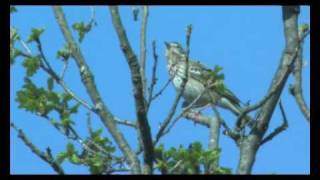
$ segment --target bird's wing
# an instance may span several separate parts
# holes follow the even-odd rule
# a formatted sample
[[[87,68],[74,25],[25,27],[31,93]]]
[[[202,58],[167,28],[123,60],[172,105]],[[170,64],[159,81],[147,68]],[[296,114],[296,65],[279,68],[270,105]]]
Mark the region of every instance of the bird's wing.
[[[210,72],[212,71],[205,66],[199,63],[200,62],[189,61],[189,74],[190,78],[194,79],[202,83],[203,84],[205,84],[208,79],[210,78]]]
[[[205,85],[209,79],[213,79],[212,74],[213,71],[205,66],[201,64],[198,62],[193,61],[189,61],[189,77],[194,79],[200,82]],[[238,106],[240,106],[240,100],[223,84],[224,87],[222,92],[216,89],[212,89],[223,97],[227,98],[230,101],[234,104]],[[213,83],[215,82],[210,82]],[[221,81],[220,79],[219,81]],[[221,83],[223,83],[222,81]]]

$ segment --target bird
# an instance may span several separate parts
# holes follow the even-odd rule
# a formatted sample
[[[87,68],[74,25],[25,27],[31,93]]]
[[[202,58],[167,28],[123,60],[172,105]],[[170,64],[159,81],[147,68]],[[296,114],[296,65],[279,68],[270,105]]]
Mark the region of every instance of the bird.
[[[182,103],[182,107],[188,107],[190,104],[192,108],[199,108],[213,105],[229,110],[238,117],[242,111],[241,102],[232,91],[227,88],[222,79],[215,78],[213,73],[214,71],[199,62],[192,59],[188,57],[188,79],[185,72],[187,64],[186,62],[187,56],[185,49],[177,42],[165,42],[166,49],[165,50],[165,54],[167,62],[167,69],[170,77],[176,90],[179,91],[182,89],[183,80],[187,78],[184,90],[182,95],[185,101]]]

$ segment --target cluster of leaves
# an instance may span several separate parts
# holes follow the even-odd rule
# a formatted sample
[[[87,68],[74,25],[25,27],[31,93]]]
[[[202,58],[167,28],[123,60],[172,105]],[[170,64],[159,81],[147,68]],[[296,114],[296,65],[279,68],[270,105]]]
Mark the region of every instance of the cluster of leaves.
[[[72,96],[68,94],[64,93],[58,93],[53,91],[54,82],[52,78],[49,78],[47,82],[47,89],[41,87],[37,87],[27,76],[24,80],[24,84],[22,89],[17,92],[16,100],[18,103],[20,108],[30,112],[35,113],[43,117],[47,117],[50,112],[54,111],[58,112],[61,121],[59,123],[53,120],[50,121],[56,126],[68,127],[74,123],[70,118],[71,114],[77,113],[80,104],[78,103],[70,107],[69,102],[72,98]]]
[[[156,158],[156,168],[163,174],[231,174],[231,169],[227,168],[219,167],[211,168],[213,164],[217,163],[220,155],[220,149],[212,150],[207,150],[203,149],[201,143],[197,142],[193,142],[195,143],[190,144],[188,148],[183,148],[180,144],[179,148],[172,147],[168,150],[165,150],[163,145],[159,145],[155,150]]]
[[[27,43],[30,43],[34,41],[39,41],[40,35],[44,32],[44,28],[32,28],[31,34],[28,38],[27,41]]]
[[[75,23],[72,26],[72,28],[78,32],[79,38],[79,39],[80,44],[83,40],[86,34],[91,31],[93,25],[96,25],[96,22],[93,20],[92,19],[89,23],[85,24],[83,21]]]
[[[15,42],[21,39],[16,29],[12,28],[10,30],[10,63],[13,64],[14,64],[15,60],[18,56],[22,55],[22,51],[15,47]],[[28,76],[32,76],[37,70],[40,66],[40,56],[36,56],[32,57],[26,58],[23,64],[27,69],[27,74]],[[41,34],[45,31],[44,30],[43,28],[32,28],[32,29],[31,33],[26,42],[28,43],[35,42],[39,43],[40,41],[39,39]]]
[[[18,40],[20,40],[20,38],[19,34],[18,34],[16,29],[12,28],[10,30],[10,64],[14,64],[15,60],[15,58],[19,56],[20,54],[21,56],[21,51],[16,48],[15,47],[15,42]]]
[[[57,51],[57,55],[56,58],[58,59],[62,59],[63,61],[67,61],[70,57],[71,56],[71,52],[70,48],[66,45],[66,46],[62,48]]]
[[[108,172],[112,168],[113,162],[118,160],[111,155],[115,152],[115,148],[109,139],[101,136],[102,132],[102,128],[92,132],[90,136],[83,143],[83,148],[81,154],[76,150],[73,144],[69,143],[67,144],[66,151],[61,152],[57,155],[56,162],[62,164],[65,160],[69,160],[72,164],[79,165],[83,165],[88,166],[91,174],[102,174]]]

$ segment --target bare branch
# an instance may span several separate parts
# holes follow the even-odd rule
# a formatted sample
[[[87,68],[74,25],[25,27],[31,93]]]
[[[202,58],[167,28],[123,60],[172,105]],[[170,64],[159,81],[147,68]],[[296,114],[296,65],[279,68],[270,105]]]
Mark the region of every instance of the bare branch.
[[[135,107],[136,105],[137,126],[139,131],[139,135],[141,139],[143,144],[144,156],[144,173],[151,174],[153,170],[153,146],[151,132],[146,113],[146,105],[143,90],[143,84],[141,76],[139,64],[137,59],[131,47],[129,42],[124,28],[122,24],[118,10],[118,7],[114,6],[109,7],[112,18],[112,22],[114,27],[116,31],[120,42],[121,48],[125,56],[131,72],[131,77],[132,83],[134,87],[133,92],[134,90]]]
[[[137,128],[136,123],[133,122],[128,120],[123,120],[117,117],[115,117],[116,122],[119,124],[124,125],[130,127]]]
[[[64,60],[63,62],[64,62],[63,70],[62,71],[59,77],[61,78],[59,79],[64,79],[64,76],[66,71],[68,67],[68,60]]]
[[[153,97],[152,95],[151,101],[155,100],[155,99],[161,95],[168,86],[173,79],[173,77],[170,77],[163,87],[160,89],[158,93],[156,93]]]
[[[89,135],[92,136],[93,135],[93,131],[92,124],[91,115],[90,111],[86,113],[87,117],[87,127]]]
[[[164,131],[163,132],[160,136],[159,134],[159,139],[158,137],[155,141],[156,144],[158,142],[161,137],[168,133],[169,133],[169,132],[180,118],[184,116],[185,113],[189,111],[194,104],[201,98],[206,91],[206,89],[204,90],[189,104],[188,105],[188,106],[184,108],[182,112],[174,119],[168,128]]]
[[[236,122],[237,127],[241,127],[242,124],[244,124],[243,121],[244,117],[249,113],[258,109],[264,105],[272,96],[272,95],[279,89],[275,88],[273,89],[261,100],[255,104],[244,108],[240,114],[239,115]],[[276,86],[274,87],[278,87],[280,86]]]
[[[256,120],[256,124],[252,129],[251,133],[247,136],[241,141],[240,150],[240,158],[237,169],[237,174],[248,174],[251,172],[255,159],[256,153],[260,146],[261,141],[268,128],[271,118],[275,108],[288,77],[292,70],[292,66],[297,57],[297,53],[299,49],[298,24],[298,15],[300,10],[300,6],[283,6],[282,8],[286,46],[281,58],[279,66],[274,76],[269,88],[269,94],[274,89],[278,89],[267,101],[261,108],[258,114],[258,119]]]
[[[184,113],[184,117],[188,120],[190,120],[194,122],[195,123],[206,126],[206,127],[210,128],[211,117],[207,117],[202,115],[197,112],[190,110]]]
[[[301,111],[305,117],[308,122],[310,122],[310,110],[307,106],[307,105],[303,96],[302,83],[302,75],[303,53],[303,45],[304,39],[309,33],[310,32],[308,28],[304,26],[307,26],[308,25],[302,25],[301,29],[300,27],[299,29],[299,33],[300,47],[297,60],[295,61],[293,73],[295,79],[295,83],[292,87],[291,91],[293,96],[294,96],[297,103]]]
[[[143,6],[143,15],[141,24],[140,37],[140,65],[141,65],[140,70],[142,81],[142,85],[144,94],[146,97],[147,89],[147,81],[145,72],[146,64],[146,33],[148,18],[149,13],[148,6]]]
[[[283,123],[278,127],[271,133],[267,136],[261,141],[260,146],[267,142],[271,140],[276,136],[278,135],[282,132],[288,128],[288,123],[284,108],[283,107],[281,100],[280,99],[279,104],[280,108],[283,119]]]
[[[94,80],[93,75],[88,66],[86,62],[78,45],[74,39],[70,30],[63,12],[62,8],[58,6],[54,6],[53,8],[56,19],[67,43],[70,48],[72,57],[74,58],[80,71],[81,80],[85,86],[88,93],[91,99],[95,105],[95,109],[104,124],[107,128],[122,152],[128,161],[128,163],[131,167],[133,173],[137,174],[141,172],[140,166],[140,162],[135,154],[131,149],[128,143],[122,134],[118,129],[116,125],[114,117],[110,111],[107,108],[101,98],[100,94],[96,88],[96,84]]]
[[[51,154],[51,150],[47,148],[47,153],[41,151],[37,146],[33,144],[25,134],[22,129],[17,128],[13,122],[11,122],[10,125],[13,129],[17,131],[18,135],[19,138],[23,141],[25,145],[31,149],[31,151],[39,157],[50,165],[53,169],[53,170],[59,174],[64,174],[64,170],[62,168],[53,158]]]
[[[156,42],[154,41],[152,42],[153,56],[154,61],[153,65],[152,72],[151,84],[149,88],[147,89],[149,90],[148,94],[147,107],[147,111],[148,111],[152,101],[154,100],[153,97],[153,91],[157,81],[156,73],[157,69],[158,61],[158,56],[156,52]]]

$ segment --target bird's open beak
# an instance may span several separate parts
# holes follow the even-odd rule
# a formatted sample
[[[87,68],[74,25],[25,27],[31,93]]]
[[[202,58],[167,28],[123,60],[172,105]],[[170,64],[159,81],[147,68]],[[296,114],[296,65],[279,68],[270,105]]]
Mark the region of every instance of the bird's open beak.
[[[165,41],[164,43],[165,43],[167,49],[169,49],[170,45],[169,43]]]

